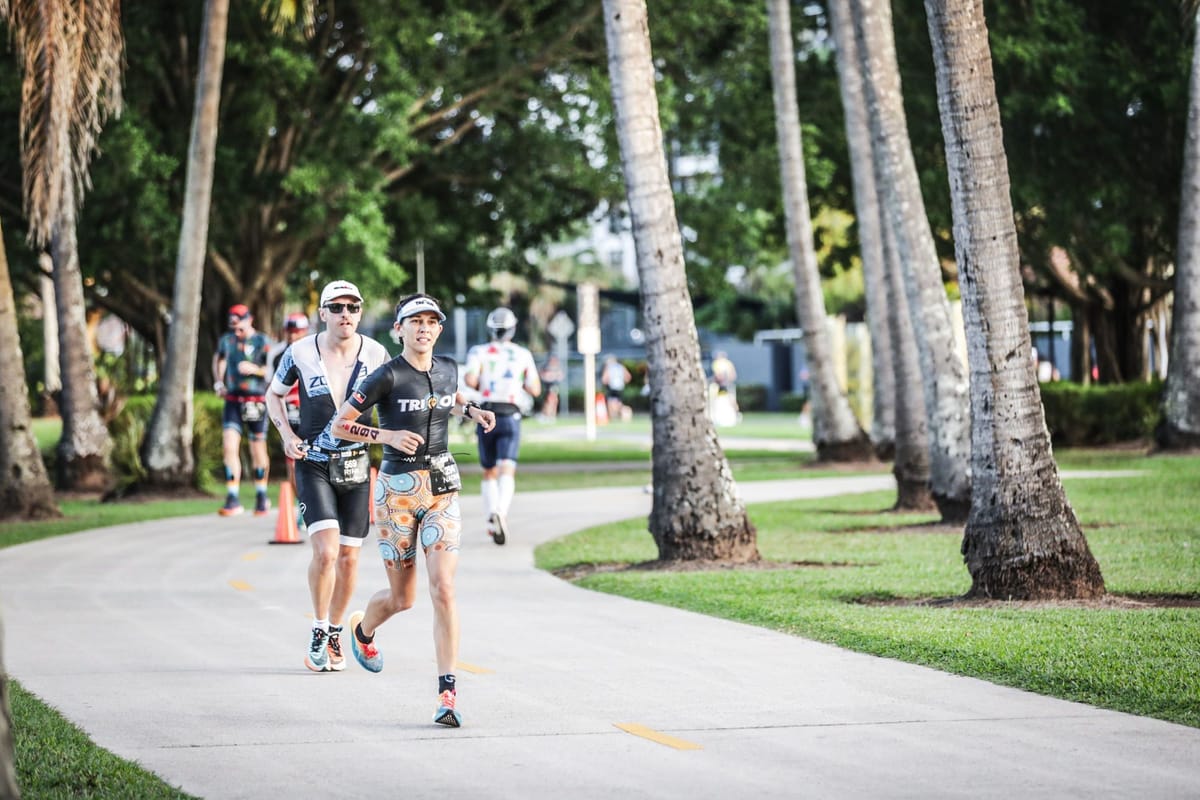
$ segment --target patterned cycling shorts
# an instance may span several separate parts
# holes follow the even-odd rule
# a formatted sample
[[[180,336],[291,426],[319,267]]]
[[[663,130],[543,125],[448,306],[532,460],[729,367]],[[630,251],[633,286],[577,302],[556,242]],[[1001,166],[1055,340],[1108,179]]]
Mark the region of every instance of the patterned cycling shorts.
[[[417,539],[426,555],[430,550],[458,552],[461,542],[462,521],[457,491],[438,496],[432,495],[429,470],[416,470],[395,474],[379,472],[374,491],[375,522],[378,528],[380,552],[387,568],[405,567],[410,568],[415,566]]]

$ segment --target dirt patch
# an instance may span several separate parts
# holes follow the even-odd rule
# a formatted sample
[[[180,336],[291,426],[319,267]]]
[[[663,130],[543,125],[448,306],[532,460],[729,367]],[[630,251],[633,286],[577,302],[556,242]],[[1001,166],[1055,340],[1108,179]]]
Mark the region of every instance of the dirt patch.
[[[958,597],[891,598],[861,597],[851,602],[870,606],[1003,609],[1032,610],[1052,608],[1065,608],[1103,610],[1143,610],[1157,608],[1200,608],[1200,594],[1125,595],[1109,593],[1100,598],[1083,600],[1012,601]],[[552,571],[555,576],[567,581],[573,581],[596,574],[630,572],[758,571],[806,568],[826,569],[875,565],[867,562],[761,561],[735,564],[715,561],[654,561],[633,563],[619,562],[593,564],[578,564],[560,568]]]
[[[698,560],[694,561],[671,561],[655,560],[635,563],[616,562],[596,564],[578,564],[560,568],[552,571],[554,575],[565,580],[572,581],[595,574],[621,572],[652,572],[750,571],[779,570],[801,568],[828,568],[874,566],[876,564],[865,562],[852,562],[776,561],[760,560],[755,562],[737,563]]]
[[[137,504],[170,501],[202,499],[213,499],[212,495],[191,487],[168,490],[162,490],[142,487],[135,485],[112,490],[100,498],[101,502],[108,503],[120,503]],[[214,503],[220,501],[214,499]]]
[[[1142,610],[1156,608],[1200,608],[1200,595],[1125,595],[1109,593],[1100,598],[1075,600],[1054,600],[1016,601],[958,597],[932,598],[859,598],[855,602],[865,605],[904,607],[970,608],[1032,610],[1049,608],[1107,610]]]

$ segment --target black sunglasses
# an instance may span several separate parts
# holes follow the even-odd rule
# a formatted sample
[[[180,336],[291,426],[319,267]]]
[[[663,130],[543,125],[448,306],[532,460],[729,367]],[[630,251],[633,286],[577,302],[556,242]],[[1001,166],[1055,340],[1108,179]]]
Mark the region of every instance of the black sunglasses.
[[[359,313],[362,309],[362,305],[358,303],[341,303],[335,302],[333,303],[328,303],[324,306],[334,314],[340,314],[344,311],[348,311],[352,314]]]

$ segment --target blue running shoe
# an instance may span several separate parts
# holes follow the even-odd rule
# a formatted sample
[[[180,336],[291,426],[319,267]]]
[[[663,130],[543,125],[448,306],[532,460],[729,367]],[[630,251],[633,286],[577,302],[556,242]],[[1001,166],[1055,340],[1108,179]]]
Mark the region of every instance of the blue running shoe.
[[[359,664],[365,669],[371,672],[378,673],[383,669],[383,658],[374,643],[364,643],[359,640],[357,633],[359,625],[366,613],[360,610],[353,613],[346,624],[350,628],[352,651]]]
[[[450,727],[461,727],[462,721],[461,714],[455,709],[456,701],[456,693],[447,689],[441,693],[438,699],[439,705],[433,717],[434,723]]]
[[[307,668],[315,672],[329,671],[329,655],[327,647],[328,632],[317,628],[313,628],[311,642],[304,663]]]

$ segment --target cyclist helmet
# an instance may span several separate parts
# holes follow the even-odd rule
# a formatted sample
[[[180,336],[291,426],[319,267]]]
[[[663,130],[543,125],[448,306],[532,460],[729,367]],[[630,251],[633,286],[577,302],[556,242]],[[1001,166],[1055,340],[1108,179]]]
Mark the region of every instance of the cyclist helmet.
[[[495,340],[507,340],[511,339],[516,330],[517,318],[513,311],[506,307],[498,307],[487,316],[486,324]]]

